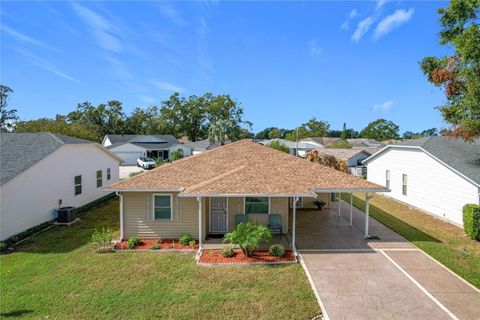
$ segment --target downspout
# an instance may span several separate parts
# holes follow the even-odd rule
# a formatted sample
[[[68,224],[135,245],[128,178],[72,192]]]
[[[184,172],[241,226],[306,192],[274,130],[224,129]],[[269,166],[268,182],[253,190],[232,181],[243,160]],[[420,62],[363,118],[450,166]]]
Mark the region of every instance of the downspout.
[[[197,253],[197,259],[200,258],[201,252],[202,254],[203,242],[203,234],[202,215],[202,199],[201,197],[197,197],[197,200],[199,208],[198,212],[199,216],[199,247]]]
[[[123,198],[123,194],[117,191],[116,193],[120,200],[120,241],[122,241],[124,237],[124,212]]]
[[[298,196],[293,198],[293,206],[292,233],[292,249],[295,256],[297,257],[296,244],[296,204],[299,198]]]

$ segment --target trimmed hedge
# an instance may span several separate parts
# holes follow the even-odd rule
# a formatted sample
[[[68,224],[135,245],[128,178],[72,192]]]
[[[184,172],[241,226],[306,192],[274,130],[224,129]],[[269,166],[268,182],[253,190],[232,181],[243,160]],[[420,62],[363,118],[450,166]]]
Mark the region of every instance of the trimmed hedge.
[[[463,222],[465,233],[471,238],[475,240],[480,241],[480,205],[472,204],[466,204],[463,208]]]

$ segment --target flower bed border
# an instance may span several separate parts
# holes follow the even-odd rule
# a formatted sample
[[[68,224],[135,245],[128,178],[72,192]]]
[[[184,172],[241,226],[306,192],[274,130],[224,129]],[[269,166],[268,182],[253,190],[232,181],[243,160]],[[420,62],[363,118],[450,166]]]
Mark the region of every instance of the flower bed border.
[[[198,243],[196,240],[196,244],[194,248],[187,246],[183,246],[183,248],[163,248],[159,247],[158,249],[152,250],[150,246],[150,248],[134,248],[130,249],[126,248],[117,248],[117,245],[123,242],[127,242],[126,240],[122,241],[116,240],[118,241],[114,241],[113,248],[113,252],[117,253],[126,252],[179,252],[192,253],[197,251],[198,249]],[[166,239],[162,241],[170,241],[175,242],[175,245],[178,245],[178,240],[174,239]],[[153,239],[139,239],[142,241],[153,241]]]
[[[294,260],[286,261],[255,261],[247,262],[243,261],[221,262],[201,262],[201,258],[205,252],[211,251],[215,251],[219,252],[222,249],[209,249],[205,250],[202,250],[201,254],[197,257],[197,265],[204,266],[233,266],[238,265],[236,266],[261,265],[282,265],[298,263],[300,259],[294,255],[293,251],[287,250],[293,254]],[[231,259],[234,260],[234,258]]]

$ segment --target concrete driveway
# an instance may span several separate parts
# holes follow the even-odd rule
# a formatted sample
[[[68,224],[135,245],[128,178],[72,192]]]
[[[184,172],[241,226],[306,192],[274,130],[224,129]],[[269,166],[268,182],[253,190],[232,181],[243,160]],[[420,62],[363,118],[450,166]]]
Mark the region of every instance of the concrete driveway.
[[[141,171],[141,172],[145,171],[144,169],[139,167],[135,165],[130,165],[132,166],[120,166],[119,169],[119,178],[121,179],[125,179],[129,178],[130,173]]]
[[[338,216],[338,207],[322,211],[299,210],[297,214],[297,246],[302,258],[302,263],[321,303],[327,319],[469,319],[480,319],[480,291],[472,286],[418,249],[405,239],[372,218],[370,220],[370,235],[378,235],[381,239],[373,241],[366,241],[363,236],[364,213],[354,208],[353,226],[346,220],[350,213],[349,204],[342,202],[343,211]]]

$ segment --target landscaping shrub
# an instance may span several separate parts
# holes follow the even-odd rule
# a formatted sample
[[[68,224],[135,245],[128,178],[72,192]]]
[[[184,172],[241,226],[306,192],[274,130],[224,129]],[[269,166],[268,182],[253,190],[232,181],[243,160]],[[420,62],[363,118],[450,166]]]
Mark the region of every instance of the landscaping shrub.
[[[189,243],[189,245],[193,250],[194,248],[196,244],[197,243],[193,240],[192,239]]]
[[[275,244],[270,246],[269,251],[270,255],[276,257],[281,257],[285,254],[285,250],[283,246],[280,244]]]
[[[182,235],[179,239],[179,243],[182,245],[189,245],[190,241],[194,240],[193,239],[190,234],[186,234]]]
[[[153,245],[151,248],[151,250],[158,250],[161,248],[157,245]]]
[[[156,243],[159,244],[163,243],[162,242],[162,238],[160,237],[159,237],[156,239]]]
[[[135,236],[133,236],[128,239],[128,249],[132,249],[136,247],[137,246],[141,245],[142,243],[139,237]]]
[[[4,241],[0,241],[0,252],[2,252],[6,251],[7,247],[7,245]]]
[[[472,204],[466,204],[463,208],[463,221],[465,233],[471,238],[475,240],[480,241],[480,205]]]
[[[228,258],[233,257],[234,253],[234,251],[232,247],[225,247],[221,249],[221,253],[223,257],[227,257]]]
[[[236,228],[233,232],[225,234],[224,241],[239,246],[242,251],[247,257],[251,255],[261,242],[266,242],[270,241],[271,237],[271,233],[269,229],[257,223],[243,222],[238,224]]]
[[[175,150],[177,151],[173,151],[170,153],[170,157],[169,157],[171,161],[173,161],[181,159],[184,157],[183,153],[179,150]]]
[[[129,177],[133,177],[142,173],[144,172],[141,170],[138,171],[132,172],[129,174]]]
[[[92,235],[91,238],[93,244],[96,252],[101,253],[113,252],[113,246],[112,239],[113,241],[113,236],[112,232],[108,229],[103,228],[101,231],[96,230]]]

